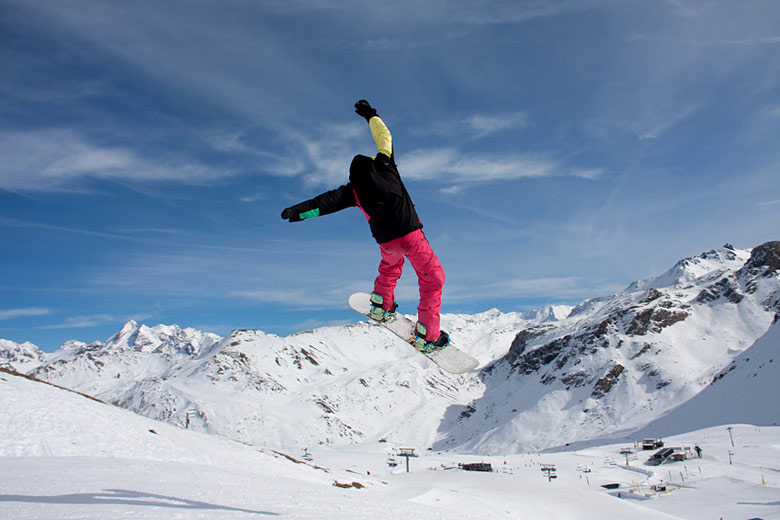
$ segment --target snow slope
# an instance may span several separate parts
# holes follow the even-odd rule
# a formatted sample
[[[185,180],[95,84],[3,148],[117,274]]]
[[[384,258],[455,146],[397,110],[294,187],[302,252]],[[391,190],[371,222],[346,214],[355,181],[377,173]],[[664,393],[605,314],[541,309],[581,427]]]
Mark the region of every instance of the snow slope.
[[[392,500],[363,504],[349,491],[334,487],[334,483],[351,483],[361,479],[363,486],[374,487],[379,483],[343,470],[333,470],[295,462],[275,452],[212,436],[179,429],[47,384],[0,372],[0,401],[4,404],[0,420],[0,464],[3,468],[0,490],[0,518],[116,518],[130,513],[149,518],[227,518],[281,515],[290,518],[331,518],[366,513],[381,518],[386,506],[409,515],[422,512],[421,518],[445,518],[438,512]]]
[[[177,428],[62,389],[0,371],[0,468],[0,518],[51,519],[145,518],[150,519],[295,518],[436,519],[463,518],[564,519],[621,518],[639,519],[772,517],[780,514],[777,498],[780,488],[780,429],[734,425],[734,448],[723,426],[670,439],[682,445],[695,442],[704,448],[705,457],[679,465],[650,468],[633,456],[628,467],[623,466],[619,444],[580,451],[489,458],[418,451],[420,457],[410,461],[411,473],[385,465],[386,453],[394,448],[387,443],[368,443],[358,446],[322,447],[312,450],[313,462],[304,463],[265,449]],[[488,473],[459,472],[456,464],[476,461],[490,462],[498,472]],[[543,464],[555,465],[558,478],[549,482],[540,471]],[[662,494],[653,492],[650,486],[664,481],[670,490]],[[620,487],[609,492],[600,485],[613,482]],[[731,450],[738,464],[729,465],[727,451]]]
[[[651,437],[661,437],[727,423],[764,424],[776,426],[780,423],[780,343],[780,321],[776,321],[767,332],[716,376],[711,384],[693,398],[633,434],[634,438]]]

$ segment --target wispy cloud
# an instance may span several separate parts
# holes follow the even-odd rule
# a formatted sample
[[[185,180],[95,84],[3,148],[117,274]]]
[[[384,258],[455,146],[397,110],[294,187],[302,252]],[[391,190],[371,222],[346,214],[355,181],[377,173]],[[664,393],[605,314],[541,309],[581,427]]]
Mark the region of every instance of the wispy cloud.
[[[464,116],[446,117],[441,120],[437,120],[429,125],[414,131],[415,135],[423,136],[432,134],[437,136],[454,137],[461,139],[482,139],[500,132],[506,132],[526,127],[528,123],[528,115],[524,112],[511,112],[498,114],[484,113],[474,113]]]
[[[278,133],[289,142],[284,145],[272,150],[266,139],[255,135],[248,131],[236,131],[212,132],[201,136],[202,141],[215,150],[223,153],[233,158],[243,157],[253,164],[252,170],[263,173],[281,177],[295,176],[305,170],[307,164],[304,158],[300,157],[300,153],[288,152],[286,149],[299,150],[302,137],[293,132],[286,131],[282,128]]]
[[[375,31],[367,32],[364,37],[354,40],[342,35],[335,36],[341,45],[384,50],[404,50],[439,45],[445,42],[465,37],[488,26],[518,24],[536,19],[589,10],[604,5],[605,0],[539,0],[518,2],[510,0],[490,0],[476,3],[460,2],[421,2],[414,0],[402,0],[391,3],[350,1],[333,4],[333,12],[340,17],[346,10],[352,16],[393,27],[397,30],[379,33]]]
[[[527,115],[521,112],[497,115],[475,114],[464,119],[465,125],[474,130],[477,136],[482,137],[490,135],[494,133],[516,128],[524,127],[527,123]]]
[[[11,191],[39,191],[78,190],[88,178],[128,180],[141,182],[174,181],[188,183],[205,183],[230,175],[229,169],[213,168],[187,160],[160,158],[154,161],[141,156],[129,148],[95,145],[74,130],[64,129],[43,129],[31,131],[0,131],[0,189]]]
[[[126,322],[130,320],[143,321],[149,318],[149,315],[137,315],[125,317],[109,314],[93,314],[89,315],[69,317],[60,323],[38,327],[42,330],[78,328],[88,328]]]
[[[12,309],[0,310],[0,319],[5,320],[14,319],[22,317],[47,315],[53,312],[50,308],[31,307],[29,308]]]
[[[346,295],[360,291],[365,291],[369,280],[359,281],[341,278],[340,280],[328,280],[320,279],[321,282],[308,284],[313,287],[286,287],[282,289],[260,289],[248,288],[230,291],[227,297],[243,299],[259,303],[269,303],[304,309],[316,309],[331,308],[335,305],[339,307],[346,306]],[[400,283],[397,292],[398,298],[407,296],[407,281]],[[261,283],[265,287],[269,287],[268,283]]]
[[[255,193],[253,194],[249,194],[244,196],[239,199],[242,202],[247,203],[251,203],[263,200],[267,200],[268,196],[264,193]]]
[[[34,7],[38,19],[79,36],[127,66],[155,80],[159,87],[187,85],[187,92],[240,115],[250,128],[261,127],[287,140],[287,146],[258,145],[245,131],[231,129],[204,137],[206,144],[218,152],[258,158],[258,171],[277,176],[302,176],[307,185],[333,186],[346,181],[350,158],[357,153],[371,153],[370,138],[362,124],[333,125],[314,130],[314,135],[299,136],[289,129],[290,113],[278,101],[291,99],[303,90],[308,95],[296,97],[312,104],[320,101],[310,85],[335,80],[314,54],[281,39],[277,28],[256,23],[269,11],[291,17],[287,22],[312,23],[311,9],[320,17],[342,16],[345,10],[357,10],[370,18],[395,20],[404,9],[388,9],[374,3],[347,2],[326,7],[303,2],[249,6],[236,10],[226,10],[215,17],[211,9],[198,5],[186,13],[177,13],[178,24],[168,25],[166,16],[150,18],[122,4],[100,4],[88,9],[76,1],[77,8],[52,4]],[[71,131],[42,130],[28,134],[0,135],[0,156],[8,156],[7,164],[0,157],[0,190],[83,190],[86,178],[130,180],[136,182],[163,180],[191,183],[206,183],[229,176],[236,172],[176,158],[151,159],[128,146],[99,144]],[[417,36],[427,34],[432,23],[440,30],[442,18],[463,26],[480,26],[520,21],[593,7],[597,2],[553,1],[522,3],[496,1],[476,9],[465,6],[425,5],[409,2],[405,4],[417,15],[411,31]],[[544,175],[542,161],[518,156],[482,157],[464,153],[447,165],[446,175],[485,181]],[[464,139],[479,139],[527,126],[527,114],[516,109],[503,113],[476,112],[460,116],[441,132],[456,130]],[[360,30],[341,36],[362,42]],[[299,107],[291,119],[299,120],[306,107]],[[263,96],[257,95],[261,83]]]
[[[748,120],[753,114],[750,108],[742,108],[737,115],[728,115],[726,108],[733,99],[743,100],[743,107],[749,107],[757,101],[756,92],[773,90],[777,83],[776,48],[780,42],[778,31],[778,10],[769,2],[747,2],[737,3],[721,0],[697,2],[667,0],[661,2],[642,3],[629,11],[613,11],[627,30],[621,34],[626,45],[615,45],[609,54],[619,64],[620,76],[599,85],[602,90],[600,116],[609,121],[608,126],[631,132],[641,140],[659,140],[672,131],[689,125],[692,129],[706,120],[710,127],[703,135],[707,137],[714,132],[722,130],[723,122],[713,123],[715,117]],[[647,16],[651,12],[662,16]]]
[[[560,166],[558,162],[541,156],[517,154],[509,155],[500,155],[477,153],[465,153],[453,148],[415,150],[399,160],[399,167],[406,178],[417,180],[443,180],[454,184],[466,182],[473,183],[544,177],[560,174]]]
[[[302,308],[315,308],[319,306],[332,304],[332,300],[315,295],[315,291],[310,291],[303,289],[292,289],[290,290],[240,290],[232,291],[227,295],[230,297],[250,300],[255,302],[279,304],[287,306],[294,306]]]
[[[90,229],[54,225],[40,222],[23,220],[4,217],[0,217],[0,227],[4,227],[50,231],[100,238],[138,242],[148,242],[165,243],[164,241],[156,240],[154,236],[162,236],[178,234],[184,234],[183,230],[176,229],[154,228],[128,228],[118,229],[114,231],[101,231]]]
[[[493,290],[500,290],[504,295],[514,297],[520,294],[527,296],[570,297],[575,294],[583,292],[582,286],[583,280],[577,277],[542,277],[533,279],[510,279],[489,287]]]
[[[584,299],[616,293],[623,289],[622,285],[600,281],[596,281],[580,276],[522,278],[509,278],[498,283],[493,283],[478,287],[468,287],[451,284],[446,287],[446,298],[447,302],[512,300],[519,301],[578,302]]]
[[[418,149],[397,154],[396,161],[404,179],[423,181],[440,181],[445,183],[443,189],[450,193],[460,191],[467,185],[522,179],[570,175],[593,180],[603,175],[603,169],[568,167],[543,153],[485,153],[462,151],[460,147],[456,146]],[[305,165],[299,169],[305,183],[310,186],[334,186],[346,182],[351,159],[357,152],[369,155],[375,153],[374,144],[364,124],[325,125],[311,129],[309,136],[293,131],[286,137],[296,143],[295,147],[303,152],[301,156]],[[441,135],[458,135],[458,142],[476,137],[520,127],[526,124],[526,116],[520,112],[499,116],[471,115],[437,125],[434,131]]]
[[[590,180],[595,180],[601,178],[605,173],[604,169],[600,168],[595,168],[591,169],[574,169],[570,172],[572,176]]]
[[[147,8],[123,3],[77,1],[26,6],[41,26],[48,24],[54,32],[71,34],[87,44],[80,52],[114,56],[117,61],[156,82],[159,88],[190,95],[257,123],[274,125],[282,122],[289,113],[280,107],[278,99],[289,99],[292,94],[320,90],[320,84],[331,72],[320,60],[300,51],[300,38],[291,36],[285,15],[303,25],[317,22],[329,11],[307,2],[296,6],[279,3],[251,3],[216,9],[210,4],[192,4],[185,11],[163,3],[154,7],[155,16],[150,16]],[[175,17],[176,24],[169,23]]]

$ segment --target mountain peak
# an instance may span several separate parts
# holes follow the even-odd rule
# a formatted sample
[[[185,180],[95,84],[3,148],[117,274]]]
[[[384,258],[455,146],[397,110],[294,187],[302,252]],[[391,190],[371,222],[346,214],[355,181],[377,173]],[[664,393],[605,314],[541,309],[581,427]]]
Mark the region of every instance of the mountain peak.
[[[11,341],[0,339],[0,367],[13,368],[25,368],[35,366],[45,361],[45,355],[37,346],[29,342],[18,344]]]
[[[682,284],[689,284],[701,278],[712,276],[716,277],[726,271],[736,270],[743,266],[751,255],[751,249],[735,249],[732,245],[727,243],[723,247],[703,253],[699,255],[682,259],[662,275],[644,280],[634,282],[626,288],[624,292],[633,292],[643,290],[667,288]]]
[[[571,313],[574,307],[569,305],[557,304],[550,304],[539,308],[524,312],[522,314],[525,319],[538,322],[550,322],[559,321],[567,318]]]
[[[136,321],[131,319],[126,322],[117,334],[117,335],[121,336],[125,336],[133,334],[138,330],[140,326]]]

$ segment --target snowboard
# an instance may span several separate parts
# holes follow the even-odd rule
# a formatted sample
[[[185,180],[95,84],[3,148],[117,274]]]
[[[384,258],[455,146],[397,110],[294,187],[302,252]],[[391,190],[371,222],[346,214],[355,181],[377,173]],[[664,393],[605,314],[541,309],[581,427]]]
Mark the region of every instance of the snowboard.
[[[371,306],[370,295],[366,293],[355,293],[350,296],[349,301],[350,307],[359,313],[369,318],[370,322],[388,329],[412,346],[414,338],[414,331],[416,323],[402,315],[398,314],[387,322],[380,322],[370,318],[369,313]],[[444,371],[455,374],[461,374],[475,369],[478,365],[478,360],[451,344],[445,348],[427,354],[414,349],[432,361]]]

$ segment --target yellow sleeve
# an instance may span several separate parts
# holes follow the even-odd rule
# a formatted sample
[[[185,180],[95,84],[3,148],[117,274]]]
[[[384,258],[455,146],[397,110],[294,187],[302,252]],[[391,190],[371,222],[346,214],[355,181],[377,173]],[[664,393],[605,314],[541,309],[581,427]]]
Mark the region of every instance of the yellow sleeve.
[[[377,116],[373,116],[369,122],[369,126],[377,146],[378,153],[384,154],[388,157],[392,157],[392,138],[389,130],[382,120]]]

